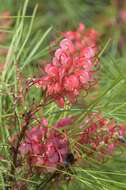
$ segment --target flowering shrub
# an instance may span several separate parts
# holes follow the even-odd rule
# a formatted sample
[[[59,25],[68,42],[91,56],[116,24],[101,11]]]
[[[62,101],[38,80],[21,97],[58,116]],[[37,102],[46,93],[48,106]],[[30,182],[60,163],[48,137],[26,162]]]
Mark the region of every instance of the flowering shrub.
[[[37,87],[43,90],[42,101],[38,103],[34,97],[31,106],[26,104],[24,107],[25,102],[30,93],[29,88],[31,84],[22,82],[23,76],[16,64],[16,62],[20,56],[21,51],[27,40],[23,44],[16,58],[14,57],[14,64],[16,76],[20,81],[16,83],[14,92],[12,95],[11,103],[14,102],[14,113],[15,125],[19,125],[20,130],[15,131],[13,127],[9,131],[11,135],[8,141],[11,158],[12,157],[9,170],[11,176],[5,178],[13,190],[27,188],[27,182],[19,180],[16,181],[16,173],[18,177],[21,173],[24,179],[27,174],[28,176],[27,181],[31,178],[39,174],[43,176],[52,175],[47,181],[47,183],[53,180],[54,175],[60,181],[59,177],[63,169],[63,177],[70,176],[68,173],[73,174],[71,168],[75,163],[80,164],[79,159],[84,160],[82,153],[88,158],[95,160],[103,161],[106,157],[114,155],[118,147],[125,145],[126,128],[124,124],[120,124],[113,118],[107,118],[99,111],[94,112],[93,109],[88,108],[86,104],[84,105],[83,110],[86,114],[83,118],[82,122],[77,123],[78,119],[78,115],[68,115],[69,111],[65,116],[57,112],[70,110],[64,110],[65,104],[68,100],[71,104],[71,108],[77,105],[77,98],[85,91],[89,93],[90,88],[95,84],[96,78],[98,76],[97,67],[100,64],[98,58],[98,47],[97,42],[99,38],[99,34],[93,29],[87,29],[86,31],[84,24],[80,23],[79,27],[74,31],[62,32],[61,35],[63,39],[59,42],[58,46],[51,59],[51,61],[46,61],[47,65],[44,65],[44,73],[41,77],[32,79],[32,84]],[[47,121],[43,116],[47,114],[46,109],[49,109],[48,113],[54,120],[50,122],[50,116]],[[58,115],[55,118],[50,113],[50,109],[59,109],[54,113]],[[51,107],[50,103],[55,102],[58,106]],[[0,155],[0,161],[5,160],[4,156]],[[28,111],[25,113],[18,113],[23,109]],[[5,72],[3,76],[3,81],[7,74]],[[28,58],[28,61],[34,52],[34,50]],[[37,186],[37,190],[43,189],[43,185],[41,189]],[[8,134],[5,133],[5,137],[0,137],[4,139]],[[7,25],[11,24],[8,20]],[[19,109],[16,106],[20,104]],[[8,65],[9,57],[6,64]],[[13,66],[11,71],[13,74]],[[96,91],[95,87],[92,91]],[[19,101],[21,97],[23,101]],[[12,124],[14,122],[12,116]],[[94,102],[93,106],[97,104]],[[20,105],[23,104],[24,108]],[[91,100],[89,96],[89,101]]]

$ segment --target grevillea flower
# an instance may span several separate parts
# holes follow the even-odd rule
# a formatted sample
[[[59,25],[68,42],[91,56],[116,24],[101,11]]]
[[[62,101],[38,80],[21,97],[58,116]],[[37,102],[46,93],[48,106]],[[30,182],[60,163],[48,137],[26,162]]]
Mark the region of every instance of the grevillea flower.
[[[57,102],[59,106],[63,107],[64,105],[65,98],[66,98],[71,102],[69,103],[73,103],[75,102],[77,97],[80,93],[82,89],[87,91],[91,84],[94,80],[94,71],[97,61],[94,61],[94,55],[95,57],[97,51],[97,47],[96,43],[98,35],[96,31],[92,29],[85,31],[85,28],[83,24],[80,24],[79,29],[76,30],[78,31],[65,32],[61,34],[64,36],[64,39],[60,41],[59,47],[55,52],[50,64],[47,64],[44,69],[45,73],[45,75],[38,79],[34,79],[33,83],[38,87],[42,88],[46,91],[46,96],[49,97]]]
[[[68,139],[67,134],[61,133],[58,129],[66,126],[72,123],[72,119],[68,118],[64,118],[54,125],[54,127],[50,128],[47,127],[49,126],[41,126],[33,127],[26,132],[26,136],[24,140],[21,144],[19,148],[20,155],[24,157],[25,156],[27,156],[28,165],[29,164],[33,167],[38,167],[42,168],[42,171],[52,171],[56,169],[59,165],[63,165],[63,164],[68,152],[69,152],[69,143]],[[46,123],[44,118],[44,124],[48,123],[47,122]]]
[[[118,125],[114,119],[107,119],[103,117],[103,116],[99,114],[94,113],[89,116],[86,119],[81,127],[81,131],[82,130],[79,142],[80,144],[88,147],[87,151],[85,148],[85,150],[88,156],[92,156],[92,157],[97,155],[101,159],[105,157],[106,154],[112,154],[114,150],[120,143],[121,142],[120,139],[123,139],[126,134],[126,127],[122,124]]]

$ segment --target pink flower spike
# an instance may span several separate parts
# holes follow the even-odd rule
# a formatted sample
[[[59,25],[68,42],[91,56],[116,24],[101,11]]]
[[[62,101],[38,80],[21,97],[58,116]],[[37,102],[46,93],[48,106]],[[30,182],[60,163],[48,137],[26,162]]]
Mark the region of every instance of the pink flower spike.
[[[97,51],[97,46],[96,42],[98,37],[97,33],[94,29],[90,29],[86,31],[84,26],[81,22],[78,30],[74,31],[65,32],[62,34],[65,38],[60,42],[59,46],[54,53],[54,55],[51,62],[46,66],[45,67],[45,76],[41,77],[40,79],[36,79],[36,81],[34,81],[35,86],[41,88],[45,91],[46,97],[49,97],[49,101],[51,99],[55,101],[60,107],[64,107],[64,101],[68,100],[72,104],[76,102],[79,95],[81,91],[86,90],[92,85],[89,84],[93,84],[93,81],[96,81],[94,75],[96,72],[96,63],[94,60],[94,56],[96,55]]]

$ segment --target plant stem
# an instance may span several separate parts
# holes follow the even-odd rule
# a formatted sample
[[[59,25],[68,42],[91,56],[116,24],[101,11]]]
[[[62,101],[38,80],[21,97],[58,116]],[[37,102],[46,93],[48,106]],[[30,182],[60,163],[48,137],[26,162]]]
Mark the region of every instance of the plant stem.
[[[10,172],[13,177],[15,175],[15,171],[17,164],[18,151],[19,151],[20,144],[25,135],[25,133],[27,129],[30,122],[31,116],[32,116],[30,110],[25,116],[25,124],[23,125],[19,135],[18,134],[18,139],[15,146],[12,150],[13,150],[12,159],[11,171]],[[10,181],[14,181],[14,177],[10,179],[12,180]]]

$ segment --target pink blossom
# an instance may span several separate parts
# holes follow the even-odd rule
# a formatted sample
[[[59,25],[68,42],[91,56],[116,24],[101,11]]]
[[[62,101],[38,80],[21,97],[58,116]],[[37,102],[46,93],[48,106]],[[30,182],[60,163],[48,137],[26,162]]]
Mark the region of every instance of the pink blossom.
[[[89,115],[84,122],[83,127],[81,124],[81,128],[82,130],[79,142],[80,144],[85,146],[90,145],[90,150],[89,148],[86,155],[94,157],[93,156],[97,154],[99,157],[99,154],[103,156],[100,158],[102,158],[107,154],[112,154],[115,148],[119,146],[118,145],[119,138],[124,138],[124,137],[126,134],[126,126],[117,124],[115,120],[111,118],[112,119],[108,119],[104,118],[101,114],[92,113],[94,114]]]
[[[55,124],[54,127],[50,128],[50,129],[46,127],[42,126],[32,127],[31,129],[27,130],[25,139],[22,142],[19,148],[20,155],[24,158],[27,154],[27,158],[28,164],[32,165],[32,167],[39,167],[44,168],[46,167],[45,171],[54,171],[58,166],[63,164],[66,156],[69,151],[69,143],[67,135],[59,132],[59,131],[56,130],[56,128],[61,128],[72,123],[72,119],[70,118],[64,118]]]
[[[76,31],[66,32],[62,33],[62,34],[65,38],[60,42],[59,47],[55,52],[53,57],[51,63],[46,65],[44,69],[45,73],[45,75],[38,79],[35,79],[33,82],[37,87],[42,88],[46,93],[46,97],[50,98],[56,101],[57,104],[61,107],[65,106],[64,105],[65,98],[66,98],[71,102],[69,103],[74,103],[79,95],[81,90],[86,90],[88,89],[90,85],[89,85],[94,79],[94,71],[96,64],[95,62],[94,64],[94,56],[96,55],[97,49],[97,45],[96,43],[98,35],[96,31],[92,29],[85,31],[85,26],[81,23],[79,27]]]
[[[58,166],[63,166],[66,161],[66,157],[71,151],[70,146],[70,142],[68,134],[69,129],[69,125],[74,124],[74,119],[69,117],[68,118],[64,118],[55,123],[52,127],[48,127],[48,123],[46,119],[47,118],[43,118],[39,125],[31,128],[26,131],[25,137],[22,141],[19,148],[19,154],[22,158],[26,158],[27,164],[34,168],[38,168],[42,172],[51,172],[55,171]],[[112,117],[111,119],[103,117],[101,113],[92,113],[87,116],[84,120],[80,127],[75,126],[80,133],[75,134],[74,138],[75,142],[75,147],[72,149],[76,148],[77,150],[82,149],[87,156],[95,159],[102,160],[107,155],[113,155],[114,151],[121,143],[125,143],[126,128],[124,124],[118,124]],[[15,141],[13,139],[13,147]]]

